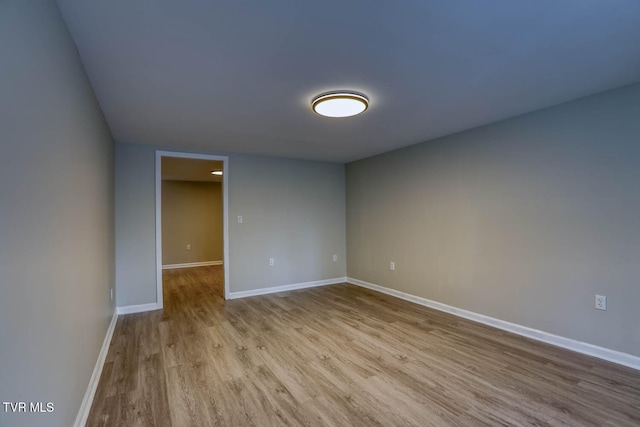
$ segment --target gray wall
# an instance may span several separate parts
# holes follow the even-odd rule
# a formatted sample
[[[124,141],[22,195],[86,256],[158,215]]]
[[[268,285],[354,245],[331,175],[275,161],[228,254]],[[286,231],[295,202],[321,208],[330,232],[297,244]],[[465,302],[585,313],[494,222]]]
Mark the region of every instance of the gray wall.
[[[163,265],[215,261],[223,261],[223,209],[222,186],[220,182],[203,182],[162,180],[162,253]]]
[[[242,291],[346,276],[345,185],[345,168],[343,164],[251,156],[233,156],[230,160],[229,172],[230,210],[230,239],[231,291]],[[270,267],[267,261],[271,257],[275,258],[275,267]],[[237,215],[243,215],[243,224],[237,224]],[[332,254],[338,254],[338,262],[332,262]]]
[[[636,84],[415,146],[347,164],[347,214],[348,276],[489,316],[631,354],[640,355],[640,311],[637,306],[640,299],[640,84]],[[594,294],[607,295],[609,308],[606,312],[594,310]],[[389,270],[389,261],[396,261],[396,272]]]
[[[225,177],[229,183],[230,292],[236,292],[346,276],[346,269],[344,164],[241,155],[230,155],[228,172]],[[124,306],[156,302],[155,229],[155,150],[167,148],[117,142],[116,147],[116,278],[118,293],[117,306]],[[276,265],[270,268],[268,260],[275,257]],[[237,215],[243,215],[243,224],[237,223]],[[338,254],[338,262],[332,262],[332,254]]]
[[[74,423],[114,310],[109,294],[114,283],[113,174],[113,142],[75,48],[54,1],[0,1],[0,206],[0,401],[53,401],[55,412],[48,414],[6,414],[0,407],[0,426],[69,426]]]

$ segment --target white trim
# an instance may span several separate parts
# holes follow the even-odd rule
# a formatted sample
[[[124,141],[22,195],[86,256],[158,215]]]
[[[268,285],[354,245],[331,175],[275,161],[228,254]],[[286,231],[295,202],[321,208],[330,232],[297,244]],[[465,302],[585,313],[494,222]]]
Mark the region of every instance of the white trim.
[[[217,260],[215,261],[197,262],[177,264],[168,264],[162,266],[162,270],[172,269],[187,268],[199,267],[206,266],[223,265],[225,263],[221,260]]]
[[[74,424],[75,427],[85,427],[100,379],[104,364],[110,345],[117,321],[118,315],[115,310],[109,325],[91,377],[82,402]]]
[[[487,316],[434,301],[385,287],[349,277],[347,281],[352,284],[380,292],[424,306],[448,313],[497,328],[539,341],[618,364],[640,370],[640,357],[560,336]]]
[[[163,309],[162,276],[162,253],[161,208],[161,161],[162,157],[169,157],[223,161],[223,165],[224,177],[222,181],[223,201],[223,265],[225,265],[224,272],[224,293],[225,299],[228,299],[230,294],[229,253],[228,189],[229,175],[229,160],[228,156],[223,156],[193,153],[156,150],[155,155],[155,209],[156,231],[156,299],[157,309]]]
[[[228,299],[235,299],[281,292],[316,287],[336,284],[348,282],[346,276],[337,278],[315,281],[272,287],[245,291],[233,292],[228,295]]]
[[[147,304],[133,305],[118,307],[116,309],[117,314],[120,315],[138,313],[157,310],[162,308],[156,303],[149,303]]]

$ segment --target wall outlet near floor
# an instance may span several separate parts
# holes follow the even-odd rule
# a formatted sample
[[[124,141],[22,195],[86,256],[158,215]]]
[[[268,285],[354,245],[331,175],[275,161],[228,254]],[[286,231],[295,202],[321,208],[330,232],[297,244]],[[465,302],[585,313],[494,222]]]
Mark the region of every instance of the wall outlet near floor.
[[[607,310],[607,297],[602,295],[595,295],[595,308],[599,310]]]
[[[339,255],[335,254],[333,256],[333,260],[335,263],[338,259],[338,256]]]
[[[191,250],[191,245],[189,244],[187,244],[186,247],[187,250]]]
[[[269,264],[270,266],[274,266],[275,265],[275,261],[274,258],[270,258],[269,260]]]
[[[239,215],[238,217],[237,215],[237,221],[239,224],[243,223],[243,216]]]
[[[391,261],[390,264],[390,270],[395,271],[395,262]]]

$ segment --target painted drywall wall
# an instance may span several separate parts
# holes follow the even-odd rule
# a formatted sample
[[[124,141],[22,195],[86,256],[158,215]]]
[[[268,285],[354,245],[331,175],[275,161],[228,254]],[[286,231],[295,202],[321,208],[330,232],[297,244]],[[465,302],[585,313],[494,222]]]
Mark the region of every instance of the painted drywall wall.
[[[640,355],[640,311],[637,307],[640,297],[640,226],[640,83],[415,146],[347,164],[347,214],[348,276],[503,320],[631,354]],[[594,310],[594,294],[608,296],[608,311]],[[396,262],[396,271],[389,270],[390,261]]]
[[[344,164],[242,155],[229,155],[229,166],[225,176],[229,181],[229,208],[230,292],[237,292],[342,277],[346,275],[345,207]],[[117,306],[125,306],[152,303],[156,302],[155,223],[155,151],[166,147],[116,142],[116,260]],[[338,262],[332,262],[332,254],[338,254]],[[275,266],[269,266],[269,258],[275,258]],[[243,224],[237,222],[237,216],[243,216]],[[203,154],[227,154],[207,152]]]
[[[0,426],[73,426],[91,376],[115,306],[110,300],[110,289],[114,284],[113,173],[113,142],[71,38],[54,1],[11,0],[0,3],[0,154],[0,401],[52,402],[54,411],[50,413],[7,413],[0,407]]]
[[[205,182],[162,180],[162,259],[163,265],[216,261],[223,261],[223,210],[222,187],[221,183]]]
[[[118,307],[156,302],[156,290],[155,221],[155,155],[153,149],[147,146],[115,142],[115,216],[116,302]]]

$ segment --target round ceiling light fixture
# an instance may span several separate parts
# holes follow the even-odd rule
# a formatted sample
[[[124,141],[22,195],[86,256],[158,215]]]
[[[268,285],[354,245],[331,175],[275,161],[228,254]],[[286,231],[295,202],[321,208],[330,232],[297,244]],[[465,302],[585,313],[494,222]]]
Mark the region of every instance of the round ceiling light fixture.
[[[210,174],[219,176],[223,175],[223,171],[221,170],[214,170],[210,172],[212,173]]]
[[[364,94],[352,91],[331,91],[316,96],[312,101],[312,107],[315,112],[321,115],[329,117],[350,117],[361,113],[367,110],[369,104],[369,100]]]

